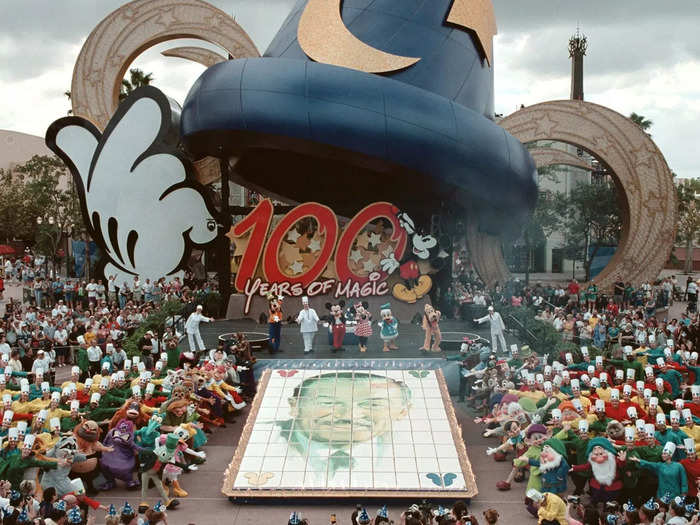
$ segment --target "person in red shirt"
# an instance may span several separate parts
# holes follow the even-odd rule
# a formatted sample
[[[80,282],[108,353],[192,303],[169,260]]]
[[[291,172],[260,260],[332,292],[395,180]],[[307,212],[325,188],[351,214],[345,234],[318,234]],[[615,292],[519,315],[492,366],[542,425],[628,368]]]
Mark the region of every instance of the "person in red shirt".
[[[688,483],[688,496],[695,498],[698,494],[698,478],[700,478],[700,461],[697,456],[694,439],[690,438],[687,438],[683,440],[687,456],[686,458],[679,461],[686,471]]]
[[[574,301],[578,302],[578,296],[580,289],[580,287],[576,279],[572,279],[568,285],[567,289],[569,296],[570,301]]]

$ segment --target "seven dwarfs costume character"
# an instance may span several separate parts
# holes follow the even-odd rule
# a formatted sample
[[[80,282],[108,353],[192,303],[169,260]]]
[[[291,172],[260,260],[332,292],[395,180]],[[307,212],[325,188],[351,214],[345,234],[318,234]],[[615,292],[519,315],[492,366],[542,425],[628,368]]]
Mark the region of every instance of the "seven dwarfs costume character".
[[[592,501],[596,504],[619,499],[623,486],[621,475],[621,469],[624,463],[616,457],[616,450],[610,441],[601,437],[597,437],[590,440],[586,453],[588,459],[587,463],[572,466],[574,472],[592,472],[593,476],[589,483]]]
[[[542,491],[558,494],[566,493],[567,487],[567,477],[569,469],[569,465],[565,459],[566,451],[564,444],[557,439],[552,438],[544,442],[539,459],[529,459],[529,466],[538,467],[541,474]]]
[[[380,313],[382,320],[378,323],[380,328],[380,337],[383,342],[383,351],[388,352],[391,350],[399,349],[395,342],[399,334],[398,327],[398,320],[392,316],[390,303],[386,303],[379,308],[381,308]]]
[[[558,495],[551,493],[543,493],[535,489],[528,489],[526,496],[530,499],[538,506],[537,510],[538,524],[543,525],[568,525],[567,512],[567,508],[566,504]]]

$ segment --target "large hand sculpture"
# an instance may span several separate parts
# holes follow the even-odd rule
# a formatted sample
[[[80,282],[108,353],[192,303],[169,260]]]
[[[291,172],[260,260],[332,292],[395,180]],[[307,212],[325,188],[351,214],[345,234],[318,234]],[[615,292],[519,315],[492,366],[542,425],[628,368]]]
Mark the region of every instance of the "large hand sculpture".
[[[157,89],[147,86],[138,90],[120,105],[102,135],[91,122],[79,117],[65,117],[54,122],[47,131],[46,143],[70,168],[78,190],[85,220],[92,237],[104,252],[104,276],[116,275],[118,284],[133,280],[133,275],[155,280],[177,274],[189,256],[192,244],[203,245],[212,242],[217,236],[217,223],[205,200],[203,189],[190,176],[190,164],[177,150],[178,141],[179,108]]]

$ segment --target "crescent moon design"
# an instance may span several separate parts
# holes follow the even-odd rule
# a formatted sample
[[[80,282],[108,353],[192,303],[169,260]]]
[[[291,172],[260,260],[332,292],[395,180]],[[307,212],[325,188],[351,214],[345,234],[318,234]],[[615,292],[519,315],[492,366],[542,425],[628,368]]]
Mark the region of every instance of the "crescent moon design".
[[[344,24],[341,14],[341,0],[309,0],[299,22],[297,34],[299,44],[306,55],[315,61],[370,73],[384,73],[404,69],[418,62],[420,58],[400,56],[385,52],[370,46],[360,40],[352,34]]]
[[[475,33],[478,42],[481,47],[485,57],[491,67],[493,64],[493,38],[497,31],[496,20],[492,0],[455,0],[448,14],[447,22],[451,23],[469,30]]]

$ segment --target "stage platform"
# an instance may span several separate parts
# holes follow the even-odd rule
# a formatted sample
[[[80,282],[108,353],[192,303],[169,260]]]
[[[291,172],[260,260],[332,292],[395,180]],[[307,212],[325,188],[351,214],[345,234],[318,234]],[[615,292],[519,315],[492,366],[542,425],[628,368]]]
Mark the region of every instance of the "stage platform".
[[[224,477],[222,493],[232,499],[297,498],[411,498],[473,498],[477,493],[477,486],[445,379],[435,359],[418,368],[408,369],[416,360],[376,360],[342,361],[352,367],[335,368],[339,360],[326,362],[315,360],[313,368],[265,368],[238,446]]]

